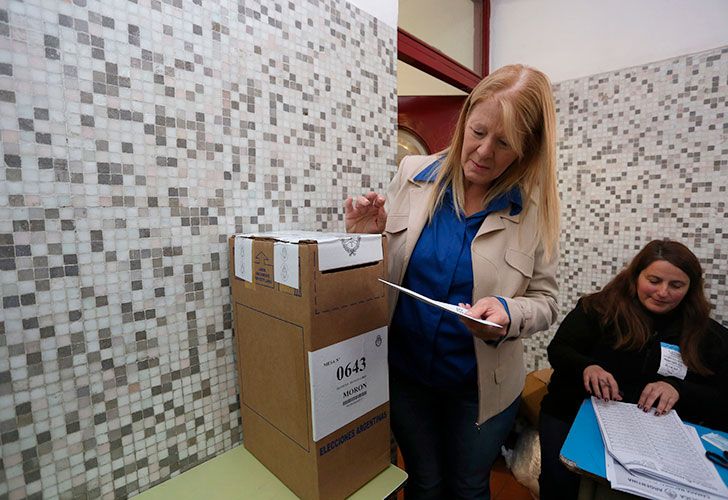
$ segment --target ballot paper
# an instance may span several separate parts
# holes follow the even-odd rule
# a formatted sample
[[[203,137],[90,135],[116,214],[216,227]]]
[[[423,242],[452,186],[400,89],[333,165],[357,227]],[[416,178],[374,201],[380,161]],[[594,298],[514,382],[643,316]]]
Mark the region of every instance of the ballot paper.
[[[688,491],[695,490],[709,496],[698,496],[694,498],[728,498],[728,490],[715,469],[704,456],[704,449],[689,427],[684,425],[674,409],[664,416],[654,416],[654,410],[645,413],[634,404],[600,400],[592,396],[592,404],[597,418],[607,454],[617,462],[612,471],[615,481],[627,481],[630,488],[656,480],[663,488],[678,486]],[[617,465],[625,469],[634,477],[626,476]],[[664,494],[649,498],[667,498]],[[645,486],[647,492],[652,491],[651,487]],[[646,491],[638,494],[646,495]]]
[[[382,279],[378,280],[398,290],[419,300],[434,306],[445,310],[478,323],[498,328],[503,328],[503,326],[496,323],[481,319],[472,317],[467,314],[468,309],[451,304],[432,299],[406,288]]]

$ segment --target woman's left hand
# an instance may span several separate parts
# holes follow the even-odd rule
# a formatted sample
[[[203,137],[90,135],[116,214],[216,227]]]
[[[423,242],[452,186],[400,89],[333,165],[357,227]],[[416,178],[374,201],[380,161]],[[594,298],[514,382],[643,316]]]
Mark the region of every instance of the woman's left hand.
[[[650,410],[655,403],[657,403],[655,411],[655,415],[663,415],[667,413],[672,409],[679,399],[679,392],[670,384],[663,381],[658,381],[646,385],[641,394],[638,403],[639,408],[646,412]]]
[[[507,334],[510,321],[508,315],[500,301],[494,297],[486,297],[477,301],[474,305],[466,304],[458,304],[462,307],[468,310],[468,315],[502,325],[502,328],[485,325],[464,319],[460,320],[466,325],[473,335],[483,340],[491,341],[495,341],[499,340]]]

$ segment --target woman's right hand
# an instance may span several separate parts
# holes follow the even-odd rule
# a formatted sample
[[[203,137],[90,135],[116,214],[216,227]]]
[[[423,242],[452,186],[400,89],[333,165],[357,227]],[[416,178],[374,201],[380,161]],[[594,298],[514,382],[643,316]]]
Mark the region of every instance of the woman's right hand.
[[[387,218],[387,214],[384,208],[385,201],[384,197],[374,192],[370,192],[361,196],[347,198],[344,205],[346,231],[350,233],[369,233],[376,234],[383,233],[385,228]]]
[[[588,365],[583,372],[583,379],[585,390],[596,397],[605,400],[610,400],[621,401],[622,397],[619,393],[618,384],[612,374],[605,370],[601,366],[595,365]]]

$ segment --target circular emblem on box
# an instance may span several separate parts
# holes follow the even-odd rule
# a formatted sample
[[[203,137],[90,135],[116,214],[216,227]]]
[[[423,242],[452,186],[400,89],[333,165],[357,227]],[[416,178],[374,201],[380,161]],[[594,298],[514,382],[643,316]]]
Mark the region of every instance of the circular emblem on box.
[[[355,255],[360,245],[361,241],[361,236],[354,236],[342,239],[341,242],[344,249],[348,254],[350,256]]]

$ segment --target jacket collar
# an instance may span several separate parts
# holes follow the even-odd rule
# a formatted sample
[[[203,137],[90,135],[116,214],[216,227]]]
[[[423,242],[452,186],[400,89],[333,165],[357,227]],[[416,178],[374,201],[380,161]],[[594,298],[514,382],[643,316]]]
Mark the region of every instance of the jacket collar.
[[[421,170],[413,175],[412,181],[419,183],[424,182],[434,182],[437,175],[439,171],[440,166],[444,157],[441,156]]]

